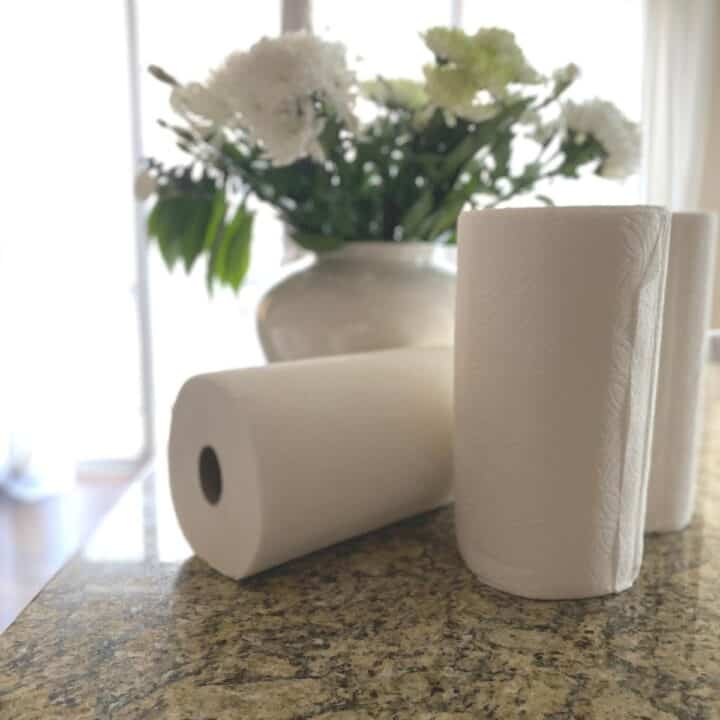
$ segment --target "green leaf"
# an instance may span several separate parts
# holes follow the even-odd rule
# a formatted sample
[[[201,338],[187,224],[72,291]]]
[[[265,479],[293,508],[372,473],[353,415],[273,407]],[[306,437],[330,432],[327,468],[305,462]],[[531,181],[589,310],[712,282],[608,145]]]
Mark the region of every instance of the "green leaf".
[[[499,138],[508,133],[508,127],[514,120],[517,115],[522,112],[527,103],[523,101],[504,110],[497,116],[476,124],[475,130],[469,134],[463,130],[462,140],[450,150],[439,164],[437,154],[430,154],[425,162],[429,162],[428,174],[438,181],[454,178],[460,173],[464,166],[472,160],[483,147],[496,144]],[[438,169],[433,169],[433,164]],[[421,154],[420,158],[424,160]]]
[[[204,243],[212,208],[212,201],[206,197],[187,198],[186,213],[183,226],[179,230],[179,244],[186,271],[189,273],[198,257],[204,249]]]
[[[180,256],[180,248],[173,236],[169,235],[158,238],[158,244],[162,258],[169,270],[172,270]]]
[[[224,189],[219,189],[214,196],[210,219],[206,229],[203,247],[209,253],[208,258],[206,276],[206,286],[209,294],[212,295],[213,285],[213,280],[223,278],[218,261],[218,252],[223,245],[222,241],[225,229],[225,217],[227,206]],[[222,260],[224,269],[224,254]]]
[[[244,207],[240,207],[231,223],[226,229],[224,234],[227,247],[225,258],[223,278],[236,292],[248,270],[250,259],[250,250],[251,232],[254,218],[254,214],[246,211]]]
[[[147,219],[147,233],[149,238],[155,237],[156,239],[163,232],[163,228],[166,221],[164,216],[165,210],[165,201],[159,197],[154,206]]]
[[[400,224],[403,229],[405,238],[410,239],[416,234],[421,223],[433,209],[434,203],[433,192],[429,189],[423,192],[418,199],[409,209],[401,219]]]
[[[187,192],[159,197],[148,219],[147,225],[149,238],[155,238],[166,266],[172,270],[179,259],[183,260],[186,271],[190,271],[194,263],[203,250],[209,222],[212,216],[213,202],[209,195],[193,195]]]
[[[209,221],[207,226],[203,244],[204,249],[208,250],[212,248],[215,242],[218,232],[224,225],[224,220],[227,208],[224,189],[218,189],[213,198],[211,211]]]
[[[458,217],[468,199],[459,196],[448,200],[441,206],[439,210],[427,219],[421,228],[421,237],[426,240],[431,242],[435,240],[444,232],[451,229],[456,225]]]
[[[225,258],[227,251],[227,244],[225,241],[224,225],[218,229],[211,248],[208,259],[206,275],[206,285],[208,293],[212,295],[214,281],[218,281],[222,282],[224,276]]]
[[[536,194],[535,197],[537,200],[548,206],[554,206],[555,204],[553,200],[549,197],[543,194]]]
[[[493,147],[492,156],[495,162],[495,167],[491,174],[493,178],[506,178],[509,174],[509,165],[511,154],[511,149],[512,133],[508,132],[502,132],[498,137]]]
[[[148,72],[154,77],[160,81],[170,85],[175,86],[179,85],[178,81],[172,76],[164,70],[158,66],[154,65],[150,65],[148,68]]]
[[[456,176],[464,165],[471,160],[488,141],[484,134],[476,131],[473,135],[468,135],[448,154],[440,162],[436,154],[429,158],[431,163],[438,169],[434,171],[430,169],[430,174],[439,180],[444,180]]]
[[[439,206],[437,210],[424,221],[420,228],[420,236],[427,241],[434,241],[443,234],[454,229],[459,215],[465,205],[482,186],[482,181],[478,173],[466,183],[449,194]]]
[[[147,227],[149,237],[157,240],[158,246],[166,266],[171,270],[182,253],[180,241],[181,233],[187,217],[188,208],[185,196],[176,195],[167,197],[159,197],[148,219]]]
[[[215,281],[231,286],[234,290],[238,289],[248,270],[250,258],[250,243],[254,215],[241,206],[236,212],[231,222],[226,226],[219,224],[215,232],[208,261],[206,284],[209,292],[212,293],[213,285]],[[218,213],[219,201],[215,209]]]

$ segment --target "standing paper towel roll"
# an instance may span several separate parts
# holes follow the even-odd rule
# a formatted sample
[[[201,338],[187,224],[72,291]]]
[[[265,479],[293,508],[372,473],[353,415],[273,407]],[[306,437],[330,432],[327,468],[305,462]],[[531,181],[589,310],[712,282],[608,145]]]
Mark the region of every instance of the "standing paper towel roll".
[[[667,279],[651,470],[648,488],[646,530],[650,532],[680,530],[689,524],[693,511],[701,413],[700,409],[703,369],[706,363],[706,338],[710,317],[712,282],[714,267],[714,239],[717,229],[715,216],[707,213],[673,213]]]
[[[669,213],[651,206],[487,210],[465,213],[460,217],[455,362],[455,494],[458,542],[465,561],[484,583],[529,598],[580,598],[621,591],[633,585],[641,564],[647,477],[669,227]]]
[[[299,556],[449,502],[452,449],[452,355],[451,350],[410,348],[358,355],[333,357],[201,375],[189,380],[180,391],[173,413],[169,447],[171,491],[180,526],[194,552],[219,571],[234,578],[246,577]]]

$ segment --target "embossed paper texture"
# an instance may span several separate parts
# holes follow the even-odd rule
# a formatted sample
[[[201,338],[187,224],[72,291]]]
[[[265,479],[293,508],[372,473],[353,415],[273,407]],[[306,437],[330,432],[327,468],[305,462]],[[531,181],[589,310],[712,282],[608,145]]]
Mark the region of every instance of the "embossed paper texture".
[[[172,497],[181,528],[193,550],[217,570],[234,578],[248,576],[305,554],[443,504],[449,501],[452,454],[452,352],[448,349],[407,348],[366,354],[332,357],[202,375],[189,380],[180,392],[174,409],[169,448]],[[214,503],[207,501],[199,474],[199,457],[207,446],[214,450],[222,476],[222,489]]]
[[[465,213],[460,217],[455,358],[455,496],[459,547],[469,567],[486,583],[515,594],[537,598],[577,598],[622,591],[632,584],[640,569],[669,233],[669,214],[654,207],[599,207],[489,210]]]
[[[688,525],[693,514],[701,422],[701,393],[703,372],[706,361],[706,339],[709,326],[717,224],[716,216],[706,213],[673,213],[666,291],[660,367],[656,406],[652,462],[648,493],[646,531],[678,531]]]

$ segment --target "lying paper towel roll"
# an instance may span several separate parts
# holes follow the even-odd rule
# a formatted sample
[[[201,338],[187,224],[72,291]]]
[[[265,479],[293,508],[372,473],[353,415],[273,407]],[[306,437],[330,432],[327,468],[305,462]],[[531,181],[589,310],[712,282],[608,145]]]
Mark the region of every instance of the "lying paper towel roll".
[[[648,489],[646,532],[680,530],[689,524],[694,508],[694,492],[701,421],[701,390],[707,350],[706,338],[709,325],[714,267],[714,238],[717,231],[716,216],[706,213],[673,213],[672,224],[655,420],[652,463]]]
[[[621,591],[634,583],[641,563],[647,476],[669,227],[669,213],[653,207],[600,207],[487,210],[465,213],[460,217],[455,358],[455,498],[458,542],[465,561],[483,582],[507,592],[532,598],[580,598]]]
[[[196,376],[183,385],[174,408],[169,445],[169,462],[172,497],[182,531],[195,553],[221,572],[234,578],[246,577],[299,556],[449,502],[452,449],[452,352],[448,349],[405,349],[317,359]]]

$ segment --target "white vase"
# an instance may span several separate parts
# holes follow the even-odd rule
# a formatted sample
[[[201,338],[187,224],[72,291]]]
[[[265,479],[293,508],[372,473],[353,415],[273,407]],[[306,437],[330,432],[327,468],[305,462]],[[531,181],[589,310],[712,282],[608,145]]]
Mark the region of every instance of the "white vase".
[[[259,305],[257,320],[259,337],[268,361],[273,362],[408,346],[451,345],[453,340],[455,280],[455,248],[425,243],[351,242],[338,250],[318,255],[312,264],[282,280],[268,291]]]

